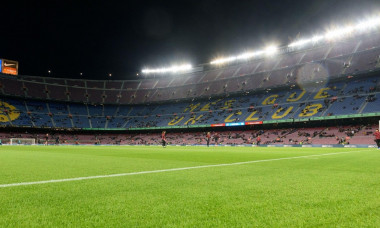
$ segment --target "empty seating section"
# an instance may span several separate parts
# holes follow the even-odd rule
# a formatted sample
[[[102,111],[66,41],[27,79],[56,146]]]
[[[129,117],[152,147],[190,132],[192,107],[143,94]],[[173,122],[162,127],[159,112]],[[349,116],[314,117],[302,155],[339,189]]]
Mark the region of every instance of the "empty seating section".
[[[369,35],[371,36],[363,39],[357,51],[362,51],[371,49],[376,48],[380,46],[380,43],[379,34],[375,34],[377,35]]]
[[[92,88],[103,89],[105,85],[104,86],[104,81],[95,81],[87,80],[86,83],[87,88]]]
[[[27,96],[33,98],[39,98],[46,99],[46,89],[45,84],[36,83],[24,82],[24,86],[26,89]]]
[[[72,122],[73,120],[74,127],[79,128],[90,128],[89,120],[87,116],[74,116],[73,114],[72,118]]]
[[[280,58],[274,57],[272,58],[264,59],[257,68],[255,72],[255,73],[266,72],[273,70],[275,67],[276,63],[280,61]]]
[[[95,89],[87,89],[88,100],[92,103],[103,103],[104,90],[103,92],[103,90]]]
[[[154,95],[154,96],[150,98],[150,101],[152,101],[167,100],[171,99],[172,94],[173,96],[174,91],[167,89],[158,89]]]
[[[71,118],[67,115],[54,115],[53,118],[55,125],[55,127],[69,128],[73,127],[71,122]]]
[[[69,105],[70,111],[70,113],[73,115],[85,115],[87,118],[88,114],[87,111],[87,107],[83,104],[71,104]]]
[[[332,48],[329,53],[327,57],[328,58],[338,57],[340,56],[352,54],[354,51],[354,50],[359,43],[358,41],[349,41],[351,42],[346,42],[338,43],[332,46]]]
[[[306,52],[304,56],[300,62],[302,64],[306,63],[311,62],[319,61],[325,58],[328,51],[331,47],[332,46],[322,46],[324,47],[319,47],[314,49],[307,52]]]
[[[90,114],[90,116],[103,116],[103,106],[101,105],[88,105],[87,107]]]
[[[278,68],[291,67],[298,64],[301,59],[305,54],[304,52],[300,52],[302,53],[287,54],[282,58],[278,66]]]
[[[251,77],[246,77],[243,83],[243,86],[244,90],[254,90],[260,88],[261,84],[262,84],[264,79],[267,78],[267,74],[262,73],[260,74],[256,74]]]
[[[231,67],[230,67],[224,70],[223,71],[219,76],[218,79],[224,79],[234,77],[237,72],[238,68],[239,67],[233,66]]]
[[[202,82],[206,82],[213,81],[221,74],[223,70],[211,70],[213,71],[209,71],[202,79]]]
[[[19,81],[15,79],[9,79],[3,78],[1,81],[3,88],[3,90],[6,95],[23,96],[25,95],[23,88],[24,88],[23,83],[22,81]]]
[[[347,57],[333,58],[335,59],[329,59],[325,61],[325,67],[328,71],[328,75],[332,77],[332,76],[336,76],[342,74],[343,70],[347,67],[349,57],[345,56]]]
[[[68,109],[68,105],[63,103],[59,103],[49,102],[48,105],[50,112],[51,113],[61,115],[68,115],[69,113]]]
[[[141,82],[139,81],[125,81],[123,87],[123,89],[129,90],[133,90],[138,89],[138,85],[139,86]]]
[[[168,86],[171,87],[176,87],[181,86],[185,84],[188,78],[188,77],[192,77],[189,75],[180,75],[182,76],[174,77],[173,78]],[[152,88],[151,86],[150,88]]]
[[[260,63],[256,62],[252,63],[251,63],[240,65],[240,68],[239,68],[237,73],[236,74],[237,77],[242,76],[250,75],[254,73],[255,69],[257,68]]]
[[[154,87],[156,84],[158,80],[156,79],[144,79],[146,80],[142,80],[140,85],[139,89],[150,89],[154,88]]]
[[[48,95],[50,99],[59,100],[63,100],[63,101],[67,100],[67,91],[66,86],[65,86],[47,85],[47,90],[49,95]]]
[[[186,82],[186,84],[196,84],[201,81],[201,79],[207,74],[203,72],[198,72],[200,73],[195,74],[187,79]]]
[[[103,115],[107,117],[107,116],[111,117],[116,115],[116,111],[118,110],[118,106],[112,105],[104,105],[103,110]]]
[[[126,122],[126,118],[122,118],[121,117],[117,118],[111,118],[108,122],[108,127],[106,128],[122,128],[125,122]]]
[[[346,73],[354,73],[369,70],[375,68],[376,64],[377,66],[379,62],[379,54],[380,56],[379,50],[370,50],[372,51],[368,51],[355,54],[352,59],[349,63],[349,67],[347,68]]]
[[[121,92],[120,103],[124,103],[126,104],[130,103],[134,100],[134,96],[136,92],[135,90],[128,90],[130,91],[126,90],[128,91],[123,91]]]
[[[71,87],[83,87],[84,89],[85,85],[85,81],[83,80],[66,80],[66,84]]]
[[[104,90],[105,94],[104,103],[111,104],[115,104],[117,103],[119,98],[120,98],[120,90]]]
[[[225,92],[228,85],[226,80],[224,80],[215,82],[209,84],[209,89],[206,91],[205,91],[203,95],[210,96],[214,94],[218,94],[224,91]]]
[[[293,70],[294,69],[288,68],[285,69],[272,72],[269,77],[268,80],[264,81],[263,86],[264,87],[269,87],[282,85],[286,82],[287,76],[291,74]]]
[[[146,102],[144,101],[148,98],[151,91],[149,90],[138,90],[137,92],[136,90],[135,96],[134,103],[141,103]]]
[[[71,101],[75,101],[80,102],[86,101],[87,102],[85,95],[86,95],[86,90],[82,88],[71,87],[67,87],[70,98]]]
[[[106,120],[106,118],[102,117],[93,117],[90,119],[92,124],[92,128],[105,128]]]
[[[157,83],[155,87],[156,88],[167,88],[167,87],[169,84],[173,79],[172,77],[163,77],[165,78],[160,78]]]
[[[65,85],[66,85],[65,81],[63,80],[65,79],[53,78],[44,78],[45,83],[50,84]]]
[[[227,81],[226,80],[226,85],[227,85],[225,89],[225,91],[229,93],[230,92],[240,91],[242,87],[242,84],[244,80],[243,80],[240,78],[233,78],[235,79],[231,79]]]
[[[120,90],[123,83],[122,81],[106,81],[105,84],[105,88],[108,89],[116,90]]]

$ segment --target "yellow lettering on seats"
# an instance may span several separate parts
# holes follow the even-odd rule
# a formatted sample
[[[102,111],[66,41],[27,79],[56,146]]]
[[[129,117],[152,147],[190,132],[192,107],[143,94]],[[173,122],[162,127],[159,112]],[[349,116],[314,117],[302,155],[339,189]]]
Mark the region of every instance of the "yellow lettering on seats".
[[[176,117],[167,124],[172,126],[177,124],[183,120],[184,118],[185,117],[178,118],[180,117]]]
[[[225,120],[224,122],[232,122],[236,121],[237,118],[231,119],[234,115],[240,115],[243,113],[240,111],[235,114],[235,113],[230,114]]]
[[[276,112],[272,115],[272,119],[281,119],[289,114],[293,108],[293,106],[291,106],[281,115],[278,114],[284,110],[284,108],[278,108]]]
[[[184,109],[184,112],[193,112],[196,108],[200,106],[200,103],[199,103],[195,105],[194,104],[190,104],[187,108]]]
[[[207,103],[207,104],[203,106],[200,110],[201,111],[209,111],[210,109],[210,104],[212,103]]]
[[[304,108],[299,115],[299,117],[310,117],[318,113],[318,109],[322,108],[324,106],[321,104],[311,104],[313,105],[309,105]]]
[[[225,101],[224,106],[219,109],[223,110],[227,109],[232,108],[233,103],[237,101],[233,99]]]
[[[318,92],[314,97],[314,99],[320,99],[328,97],[329,95],[326,91],[331,89],[329,88],[321,88]]]
[[[260,119],[258,117],[254,117],[253,119],[253,116],[258,112],[256,111],[252,112],[245,120],[246,121],[252,121]]]
[[[303,97],[306,92],[305,90],[302,90],[301,94],[297,96],[297,92],[292,93],[287,99],[288,102],[295,102],[299,100]]]
[[[189,124],[195,124],[197,120],[198,121],[202,116],[203,118],[203,115],[199,115],[198,117],[194,116],[192,117],[184,123],[184,125],[188,125],[190,121],[192,122]]]
[[[280,95],[275,94],[273,95],[272,95],[266,98],[262,103],[263,105],[267,105],[274,104],[276,100],[276,98]]]

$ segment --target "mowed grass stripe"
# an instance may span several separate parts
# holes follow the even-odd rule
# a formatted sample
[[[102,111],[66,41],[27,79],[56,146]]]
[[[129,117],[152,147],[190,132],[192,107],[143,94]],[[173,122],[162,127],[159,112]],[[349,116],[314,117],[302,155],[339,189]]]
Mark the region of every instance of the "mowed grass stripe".
[[[305,158],[318,157],[336,155],[358,152],[371,151],[367,149],[368,150],[359,150],[340,152],[329,153],[308,155],[291,157],[275,158],[272,159],[258,160],[230,163],[206,165],[188,167],[184,167],[167,169],[154,170],[134,172],[113,174],[81,177],[58,179],[39,181],[28,182],[24,182],[5,184],[0,185],[0,188],[16,187],[19,186],[36,185],[53,183],[66,182],[77,181],[95,179],[106,178],[127,176],[136,175],[157,173],[168,172],[181,171],[186,170],[207,168],[228,166],[232,166],[248,164],[265,162],[287,160]]]

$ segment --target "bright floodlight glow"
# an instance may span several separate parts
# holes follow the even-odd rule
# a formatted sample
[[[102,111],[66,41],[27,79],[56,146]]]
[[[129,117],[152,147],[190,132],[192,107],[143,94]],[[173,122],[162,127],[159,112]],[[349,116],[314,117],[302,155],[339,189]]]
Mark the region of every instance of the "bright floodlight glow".
[[[380,27],[380,17],[376,17],[365,21],[363,21],[355,25],[339,28],[332,30],[328,31],[326,34],[322,35],[317,35],[313,37],[310,39],[302,39],[294,42],[288,45],[288,47],[297,47],[306,45],[311,44],[315,44],[321,41],[325,41],[327,40],[329,41],[334,40],[360,32],[366,32],[373,29],[378,28]]]
[[[325,38],[329,40],[340,38],[344,36],[350,35],[354,30],[354,27],[350,26],[347,27],[339,29],[333,30],[330,31],[325,34]]]
[[[266,55],[273,55],[277,53],[278,49],[277,47],[273,46],[268,46],[264,51]]]
[[[368,30],[373,29],[380,26],[380,17],[376,18],[375,18],[365,21],[361,22],[355,26],[355,30],[356,29],[360,31],[364,31]]]
[[[311,42],[313,40],[309,39],[302,39],[304,40],[300,40],[292,43],[287,46],[290,47],[301,46]]]
[[[314,36],[311,40],[314,44],[324,39],[324,36],[316,35],[318,36]]]
[[[334,41],[341,38],[359,33],[369,32],[369,30],[378,29],[380,28],[380,17],[376,17],[361,22],[357,24],[350,26],[342,27],[338,27],[335,29],[327,31],[325,34],[319,35],[315,35],[314,37],[307,39],[301,39],[293,42],[288,45],[289,48],[300,47],[307,45],[314,45],[320,42],[327,41]],[[240,60],[246,60],[255,57],[259,56],[264,55],[270,56],[275,54],[279,49],[278,47],[270,46],[261,51],[251,52],[247,52],[239,55],[216,59],[210,62],[212,64],[222,64]]]
[[[237,56],[233,56],[224,58],[220,58],[212,61],[211,64],[223,64],[228,62],[232,62],[238,60],[246,60],[252,58],[256,56],[258,56],[264,53],[264,51],[257,51],[255,52],[248,52],[241,54]]]
[[[190,64],[182,64],[184,65],[173,66],[166,68],[148,69],[144,69],[143,68],[142,73],[146,74],[155,73],[175,73],[180,72],[187,71],[193,68],[192,67]]]

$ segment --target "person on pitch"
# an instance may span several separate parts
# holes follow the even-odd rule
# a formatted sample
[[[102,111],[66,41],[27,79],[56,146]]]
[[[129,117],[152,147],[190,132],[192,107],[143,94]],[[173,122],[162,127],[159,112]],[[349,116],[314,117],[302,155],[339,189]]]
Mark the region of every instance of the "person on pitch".
[[[166,136],[166,131],[163,131],[161,137],[162,141],[162,145],[165,149],[167,143]]]
[[[214,136],[215,146],[219,145],[218,144],[218,142],[220,137],[219,137],[218,133],[215,133]]]
[[[260,136],[257,136],[256,140],[257,144],[257,146],[259,146],[261,142],[261,140]]]
[[[375,140],[375,141],[377,145],[378,149],[380,149],[380,134],[379,129],[376,129],[375,134],[374,132]]]
[[[44,143],[47,147],[48,143],[49,135],[48,132],[45,136],[45,143]]]
[[[206,135],[207,147],[209,147],[211,137],[211,133],[209,132],[208,131]]]

